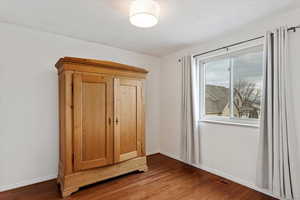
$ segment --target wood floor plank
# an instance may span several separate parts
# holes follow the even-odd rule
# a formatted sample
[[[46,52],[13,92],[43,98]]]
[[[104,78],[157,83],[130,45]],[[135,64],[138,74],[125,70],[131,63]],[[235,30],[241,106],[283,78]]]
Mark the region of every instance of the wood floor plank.
[[[188,165],[160,154],[156,154],[148,157],[149,172],[143,173],[132,173],[95,184],[82,188],[71,196],[65,199],[74,200],[275,200],[275,199],[238,184]],[[0,193],[0,200],[57,200],[61,199],[58,187],[55,180],[49,181],[20,188]]]

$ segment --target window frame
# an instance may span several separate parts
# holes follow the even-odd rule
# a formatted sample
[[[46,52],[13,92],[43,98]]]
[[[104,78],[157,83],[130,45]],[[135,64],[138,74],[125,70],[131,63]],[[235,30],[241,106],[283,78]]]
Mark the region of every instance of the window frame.
[[[253,127],[259,127],[260,118],[256,119],[245,119],[234,117],[232,100],[234,96],[232,88],[234,80],[233,77],[233,61],[232,59],[233,55],[237,54],[244,51],[250,50],[255,48],[262,49],[263,53],[263,41],[258,41],[253,43],[240,45],[229,49],[229,48],[224,51],[219,52],[203,56],[199,56],[195,57],[196,66],[200,68],[199,72],[200,72],[199,91],[199,108],[200,106],[199,113],[199,117],[200,115],[199,121],[201,122],[218,123],[222,124],[235,125]],[[223,56],[230,59],[228,59],[230,69],[229,80],[230,95],[229,99],[230,105],[230,117],[220,116],[207,116],[205,113],[205,93],[206,79],[205,75],[206,75],[205,71],[206,69],[205,64],[208,61],[219,58]]]

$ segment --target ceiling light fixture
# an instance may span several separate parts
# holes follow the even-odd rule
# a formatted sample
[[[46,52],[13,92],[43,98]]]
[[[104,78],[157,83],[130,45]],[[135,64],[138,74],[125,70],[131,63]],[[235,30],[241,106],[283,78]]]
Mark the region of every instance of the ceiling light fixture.
[[[136,0],[132,2],[130,8],[130,22],[135,26],[143,28],[147,28],[155,26],[158,22],[160,8],[158,3],[153,0]]]

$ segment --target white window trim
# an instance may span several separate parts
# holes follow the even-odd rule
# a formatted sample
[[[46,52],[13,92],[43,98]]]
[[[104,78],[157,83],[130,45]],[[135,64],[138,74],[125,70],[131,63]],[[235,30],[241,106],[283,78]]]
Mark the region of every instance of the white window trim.
[[[256,123],[251,124],[248,120],[244,121],[236,120],[230,120],[227,118],[221,119],[223,120],[217,119],[207,119],[203,118],[205,119],[200,119],[199,123],[200,122],[209,123],[220,124],[227,125],[242,126],[249,127],[258,128],[260,127],[258,122]]]
[[[258,41],[247,43],[233,47],[229,48],[225,51],[199,56],[195,58],[195,63],[199,66],[201,67],[199,71],[200,71],[200,80],[199,84],[200,90],[200,117],[199,122],[203,122],[221,124],[228,125],[243,126],[250,127],[259,128],[260,124],[260,119],[246,119],[244,120],[239,118],[235,118],[234,116],[227,117],[217,116],[207,116],[204,114],[205,108],[205,81],[203,81],[203,79],[205,80],[205,68],[203,64],[200,63],[204,63],[207,60],[213,59],[215,57],[223,56],[227,54],[230,54],[248,49],[250,48],[261,47],[263,46],[263,42],[262,40],[258,40]],[[232,81],[232,78],[229,79]],[[232,84],[230,84],[231,88]],[[232,74],[229,75],[232,76]]]

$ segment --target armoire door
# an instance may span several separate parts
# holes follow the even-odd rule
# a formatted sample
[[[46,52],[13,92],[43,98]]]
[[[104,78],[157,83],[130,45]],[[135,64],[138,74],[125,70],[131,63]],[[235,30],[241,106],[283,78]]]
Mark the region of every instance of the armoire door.
[[[106,76],[74,73],[73,75],[74,121],[74,164],[75,170],[91,169],[90,168],[105,166],[113,163],[113,126],[112,122],[113,112],[113,78]]]
[[[114,150],[115,148],[114,154],[115,162],[119,162],[134,158],[142,155],[143,151],[142,143],[144,134],[144,127],[143,120],[144,122],[143,99],[143,92],[142,81],[138,80],[129,79],[121,78],[116,78],[114,82],[115,101],[114,126],[115,145]]]

